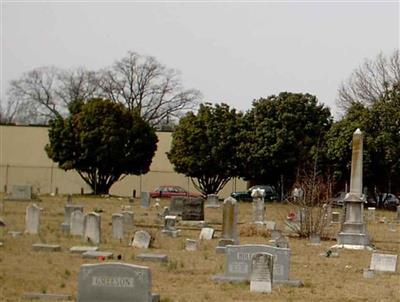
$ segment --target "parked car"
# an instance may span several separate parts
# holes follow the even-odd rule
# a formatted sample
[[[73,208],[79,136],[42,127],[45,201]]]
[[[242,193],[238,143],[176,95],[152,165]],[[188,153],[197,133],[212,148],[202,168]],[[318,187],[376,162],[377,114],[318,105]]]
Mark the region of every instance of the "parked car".
[[[337,206],[339,207],[343,206],[345,197],[346,197],[347,192],[339,191],[341,192],[339,192],[331,198],[330,197],[329,201],[333,206]],[[365,203],[367,203],[367,199],[365,194],[363,194],[362,193],[361,198],[364,202]]]
[[[180,186],[170,185],[165,185],[157,187],[153,192],[150,192],[150,196],[153,198],[169,198],[175,196],[199,197],[201,197],[201,194],[188,192],[181,187]]]
[[[231,194],[231,198],[232,197],[239,201],[251,201],[253,200],[251,196],[252,191],[255,189],[262,189],[265,191],[265,195],[264,199],[267,200],[276,200],[278,199],[278,195],[274,187],[270,185],[256,185],[245,191],[234,192]]]
[[[384,193],[380,194],[376,197],[379,199],[379,203],[383,208],[392,210],[396,210],[398,205],[400,205],[400,202],[399,198],[395,195],[391,193]],[[370,201],[371,206],[376,206],[376,200],[372,199]]]

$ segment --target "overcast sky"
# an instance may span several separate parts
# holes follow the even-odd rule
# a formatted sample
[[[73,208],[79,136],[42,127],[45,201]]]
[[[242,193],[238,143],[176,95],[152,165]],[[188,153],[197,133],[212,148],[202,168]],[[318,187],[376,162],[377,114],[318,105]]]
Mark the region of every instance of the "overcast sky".
[[[51,65],[64,68],[84,67],[95,70],[108,66],[131,50],[141,54],[154,56],[162,63],[181,72],[185,88],[195,88],[201,91],[205,101],[225,102],[241,110],[250,109],[252,100],[285,91],[313,93],[336,113],[335,102],[338,87],[365,58],[374,58],[380,51],[390,55],[399,45],[399,5],[398,1],[386,2],[301,2],[225,3],[155,2],[151,3],[129,2],[110,3],[100,2],[10,2],[1,3],[1,16],[2,34],[1,39],[2,61],[1,68],[2,100],[9,81],[20,77],[22,73],[37,67]]]

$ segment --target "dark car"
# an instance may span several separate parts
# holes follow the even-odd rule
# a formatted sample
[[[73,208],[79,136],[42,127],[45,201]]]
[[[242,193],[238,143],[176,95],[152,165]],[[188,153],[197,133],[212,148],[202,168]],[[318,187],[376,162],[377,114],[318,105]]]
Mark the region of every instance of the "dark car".
[[[253,200],[251,196],[251,194],[254,189],[262,189],[265,191],[265,195],[264,199],[267,200],[277,200],[278,196],[276,192],[274,187],[270,185],[256,185],[245,191],[234,192],[231,194],[231,198],[232,197],[239,201],[251,201]]]
[[[150,196],[153,198],[169,198],[175,196],[200,197],[202,196],[198,193],[194,193],[188,192],[181,187],[180,186],[170,185],[164,185],[158,187],[152,192],[150,192]]]

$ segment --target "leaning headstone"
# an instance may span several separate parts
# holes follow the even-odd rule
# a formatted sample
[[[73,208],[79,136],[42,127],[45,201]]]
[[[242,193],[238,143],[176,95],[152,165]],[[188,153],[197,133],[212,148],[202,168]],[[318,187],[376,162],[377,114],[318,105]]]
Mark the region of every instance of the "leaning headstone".
[[[141,192],[141,208],[149,208],[150,206],[150,193],[148,192]]]
[[[100,264],[85,264],[81,266],[78,279],[78,285],[77,302],[107,302],[111,301],[126,302],[150,302],[153,300],[151,290],[151,270],[147,267],[122,263],[102,263]]]
[[[25,218],[26,230],[25,232],[29,234],[37,234],[39,233],[40,221],[40,215],[41,209],[35,204],[30,204],[26,209],[26,216]]]
[[[175,197],[171,197],[170,201],[169,212],[170,215],[182,215],[184,202],[186,199],[186,197],[180,196],[173,196]]]
[[[222,233],[222,237],[218,244],[215,251],[222,254],[225,250],[224,240],[226,239],[235,243],[233,244],[239,244],[237,228],[238,206],[236,199],[232,198],[233,197],[229,197],[223,201],[223,212]]]
[[[219,202],[218,195],[214,194],[209,194],[208,196],[207,194],[207,199],[206,208],[219,208],[220,206]]]
[[[340,223],[340,213],[338,212],[332,212],[332,223]]]
[[[78,210],[75,210],[71,215],[70,234],[70,235],[77,236],[83,236],[84,232],[85,218],[85,216],[82,211]]]
[[[175,226],[176,224],[177,217],[172,215],[167,215],[169,216],[165,216],[164,221],[164,228],[162,229],[162,233],[169,236],[174,237],[175,237],[179,236],[180,230],[177,230]]]
[[[143,230],[140,230],[135,232],[134,238],[132,242],[132,246],[134,247],[141,248],[145,248],[145,249],[149,248],[151,241],[151,235],[147,232]]]
[[[272,292],[273,274],[273,266],[274,256],[270,254],[266,253],[258,253],[253,255],[252,260],[252,270],[250,278],[250,291],[253,292],[268,293]]]
[[[252,191],[251,196],[253,199],[252,208],[253,206],[253,223],[258,224],[264,224],[265,218],[265,201],[264,203],[265,190],[261,189],[256,189]]]
[[[370,269],[377,271],[386,272],[396,272],[397,260],[397,255],[385,254],[377,253],[373,253],[372,256],[370,265]]]
[[[118,213],[116,213],[112,215],[112,235],[113,239],[115,239],[119,240],[123,239],[124,233],[123,215]]]
[[[213,228],[205,227],[207,228],[202,228],[200,233],[199,238],[201,240],[211,240],[213,237],[214,233],[214,229]]]
[[[31,200],[32,198],[32,186],[28,185],[12,185],[11,189],[11,193],[8,199],[13,200]]]
[[[184,200],[182,215],[182,220],[203,221],[204,221],[204,200],[201,198],[188,198]]]
[[[368,207],[367,216],[367,220],[370,221],[375,221],[375,207]]]
[[[274,247],[267,245],[259,245],[249,244],[247,245],[228,245],[225,252],[226,256],[225,263],[225,270],[224,275],[213,276],[213,281],[224,282],[245,282],[250,281],[251,274],[252,260],[253,255],[260,253],[267,253],[274,256],[273,273],[273,282],[278,283],[289,284],[295,286],[300,286],[302,281],[296,280],[289,280],[290,262],[290,256],[291,252],[290,249]]]
[[[85,219],[84,236],[84,241],[88,240],[94,244],[99,244],[101,241],[101,216],[95,212],[91,212],[86,215]]]
[[[186,251],[197,251],[197,241],[195,240],[190,239],[186,239],[186,243],[185,248]]]

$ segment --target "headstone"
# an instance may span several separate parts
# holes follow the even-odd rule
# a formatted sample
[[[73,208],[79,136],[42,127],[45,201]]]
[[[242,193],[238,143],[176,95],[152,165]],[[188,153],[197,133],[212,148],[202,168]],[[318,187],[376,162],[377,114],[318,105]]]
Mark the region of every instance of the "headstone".
[[[70,234],[70,235],[77,236],[83,236],[84,234],[85,216],[82,211],[78,210],[75,210],[71,215]]]
[[[186,239],[186,243],[185,248],[186,251],[197,251],[197,241],[195,240],[190,239]]]
[[[176,224],[177,217],[175,216],[169,215],[164,217],[164,228],[162,229],[162,233],[168,235],[172,237],[176,237],[179,235],[180,231],[181,230],[177,230],[175,226]]]
[[[204,200],[201,198],[188,198],[184,200],[182,215],[182,220],[186,220],[203,221],[204,219]]]
[[[136,259],[144,261],[157,262],[168,262],[168,256],[164,254],[157,254],[145,253],[141,253],[143,254],[138,254],[136,257]]]
[[[239,244],[237,228],[238,206],[237,202],[233,197],[229,197],[223,201],[223,211],[222,234],[222,238],[219,242],[217,248],[216,246],[216,251],[220,253],[224,252],[225,248],[224,241],[222,241],[226,239],[233,242],[235,244]]]
[[[367,216],[367,220],[370,221],[375,221],[375,207],[368,207]]]
[[[351,171],[350,188],[350,192],[346,196],[344,200],[344,221],[341,225],[341,229],[337,237],[338,244],[334,247],[350,249],[365,249],[369,248],[369,239],[363,219],[363,212],[364,202],[362,198],[363,190],[363,144],[363,135],[359,128],[353,134]]]
[[[112,252],[102,251],[87,251],[83,253],[82,254],[82,258],[87,259],[98,259],[100,258],[104,260],[107,259],[111,259],[113,258],[113,254]]]
[[[89,251],[96,251],[100,248],[93,246],[73,246],[75,247],[71,247],[69,251],[72,253],[81,254],[82,254]]]
[[[252,208],[253,206],[253,223],[260,224],[264,224],[265,216],[265,201],[264,203],[265,190],[261,189],[256,189],[252,191],[251,195],[253,199]]]
[[[270,254],[266,253],[255,253],[252,258],[252,270],[250,278],[250,291],[253,292],[268,293],[272,292],[273,274],[273,268],[274,256]]]
[[[173,196],[175,197],[171,197],[170,201],[169,212],[170,215],[182,215],[184,202],[187,198],[182,196]]]
[[[247,244],[249,245],[228,245],[225,252],[226,256],[225,270],[224,275],[214,276],[213,281],[242,282],[250,281],[251,274],[252,260],[253,255],[260,253],[267,253],[273,255],[274,259],[273,270],[273,283],[280,283],[289,284],[297,286],[301,285],[301,282],[297,280],[289,280],[290,262],[290,256],[291,252],[290,249],[285,248],[281,248],[265,245]]]
[[[11,193],[8,199],[13,200],[31,200],[32,198],[32,186],[28,185],[12,185],[11,189]]]
[[[207,195],[207,200],[206,207],[209,208],[219,208],[220,206],[219,202],[218,195],[214,194],[211,194]]]
[[[88,240],[94,244],[98,245],[101,241],[101,216],[95,212],[91,212],[86,215],[85,219],[84,236],[84,241]]]
[[[331,223],[332,221],[332,205],[330,204],[324,204],[322,210],[323,208],[323,217],[324,225],[327,225]]]
[[[40,215],[41,209],[35,204],[30,204],[26,209],[26,216],[25,218],[26,230],[25,232],[29,234],[37,234],[39,233],[40,221]]]
[[[150,206],[150,193],[148,192],[141,192],[141,208],[149,208]]]
[[[107,302],[111,301],[126,302],[152,302],[151,285],[151,273],[148,267],[122,263],[102,263],[100,264],[85,264],[81,266],[78,279],[78,285],[77,302]]]
[[[396,232],[397,230],[397,225],[393,223],[389,223],[388,226],[388,230],[391,232]]]
[[[372,256],[370,265],[370,269],[377,271],[388,272],[396,272],[397,260],[397,255],[386,254],[376,253],[372,253]]]
[[[145,248],[145,249],[149,248],[151,241],[151,236],[148,232],[141,230],[135,232],[134,238],[132,242],[132,246],[134,247],[141,248]]]
[[[34,251],[41,251],[50,252],[61,251],[61,246],[56,244],[45,244],[40,243],[36,244],[33,244],[32,246]]]
[[[310,239],[309,237],[310,243],[312,245],[320,245],[321,243],[320,235],[316,234],[314,234],[310,235]]]
[[[213,237],[214,233],[214,229],[213,228],[205,227],[207,228],[202,228],[200,233],[199,238],[201,240],[211,240]]]
[[[123,219],[124,229],[129,230],[133,228],[134,224],[134,213],[131,211],[122,211],[121,214],[123,215]]]
[[[83,212],[83,206],[79,205],[67,204],[64,209],[64,221],[61,225],[61,230],[67,233],[70,233],[71,217],[72,213],[77,210]]]
[[[340,223],[340,213],[338,212],[332,212],[332,223]]]
[[[123,216],[124,215],[116,213],[112,215],[112,233],[113,239],[122,240],[124,235],[124,231]]]
[[[265,224],[267,230],[271,230],[272,231],[276,229],[276,222],[274,221],[266,221]]]

